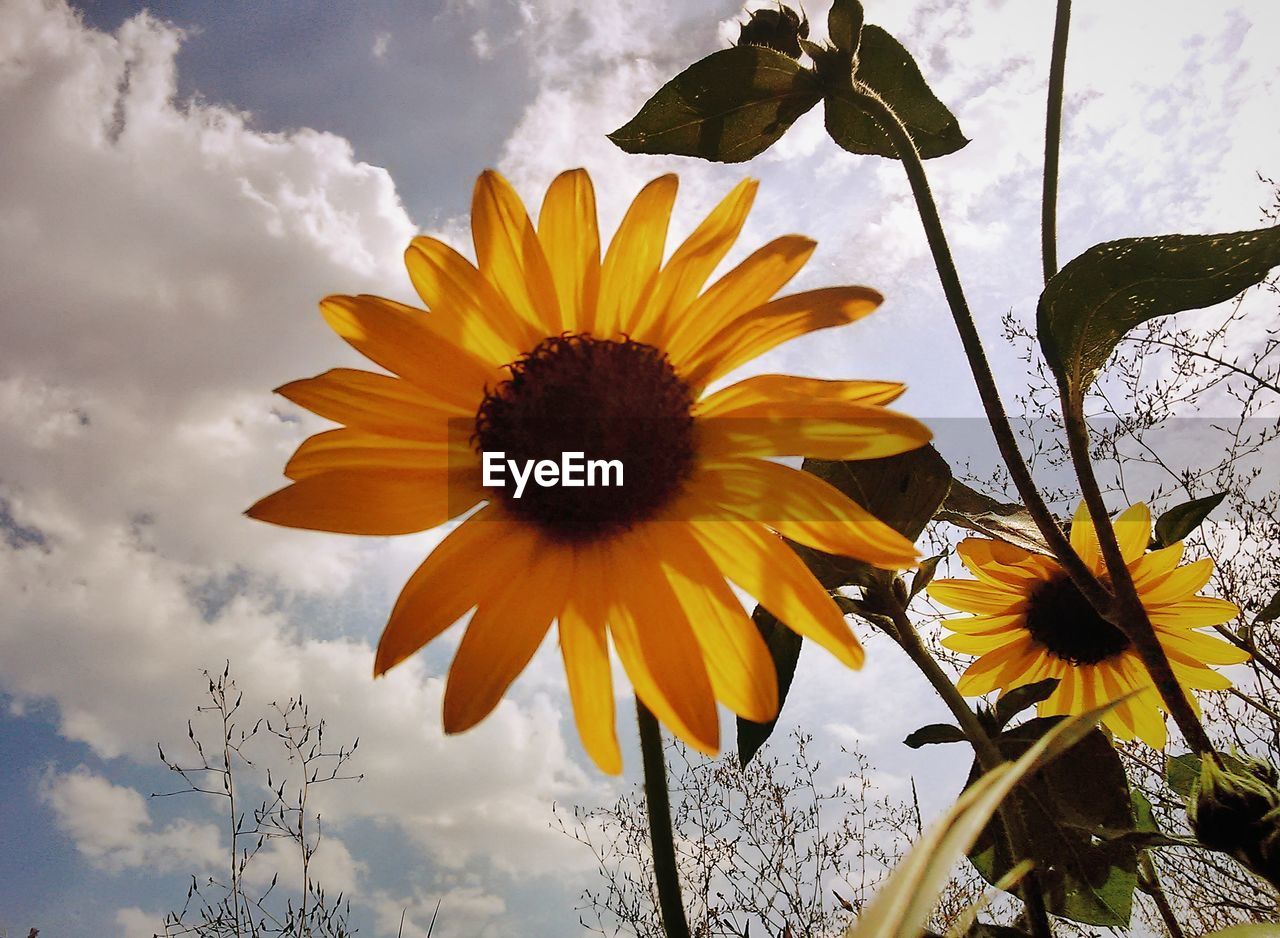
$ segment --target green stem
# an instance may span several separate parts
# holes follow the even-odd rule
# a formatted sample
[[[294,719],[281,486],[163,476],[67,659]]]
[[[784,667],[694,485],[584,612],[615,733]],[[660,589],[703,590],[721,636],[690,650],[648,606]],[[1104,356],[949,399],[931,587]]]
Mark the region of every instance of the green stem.
[[[1116,534],[1089,456],[1088,430],[1083,415],[1083,407],[1063,381],[1060,386],[1067,440],[1074,468],[1097,535],[1099,546],[1114,593],[1114,602],[1094,608],[1124,633],[1145,665],[1168,711],[1193,750],[1198,753],[1212,753],[1213,746],[1174,672],[1164,649],[1154,631],[1117,541]]]
[[[1164,891],[1156,868],[1147,851],[1143,851],[1140,855],[1139,879],[1141,885],[1153,899],[1169,934],[1169,938],[1185,938],[1185,934],[1178,921]]]
[[[1045,150],[1042,208],[1042,259],[1045,283],[1058,271],[1056,241],[1056,205],[1059,169],[1059,159],[1065,62],[1070,19],[1070,0],[1058,0],[1049,76],[1046,115]]]
[[[1004,408],[978,332],[964,295],[919,153],[909,133],[891,108],[870,88],[854,83],[849,90],[856,104],[869,114],[887,134],[900,158],[913,193],[943,290],[958,331],[982,403],[1002,458],[1022,501],[1054,555],[1083,594],[1097,605],[1109,603],[1110,596],[1075,552],[1042,498],[1021,455],[1014,432]]]
[[[878,596],[879,604],[888,609],[894,625],[894,639],[923,674],[950,710],[973,747],[978,764],[984,772],[991,771],[1006,761],[977,715],[921,640],[902,603],[894,596]],[[1035,938],[1052,938],[1053,934],[1044,900],[1043,886],[1036,869],[1032,869],[1025,878],[1021,893]],[[1031,838],[1021,811],[1013,799],[1007,799],[998,807],[1011,855],[1014,859],[1030,856]]]
[[[644,770],[645,795],[659,904],[664,929],[668,938],[689,938],[690,934],[684,911],[674,847],[666,769],[661,732],[658,722],[650,710],[637,697],[636,708]]]

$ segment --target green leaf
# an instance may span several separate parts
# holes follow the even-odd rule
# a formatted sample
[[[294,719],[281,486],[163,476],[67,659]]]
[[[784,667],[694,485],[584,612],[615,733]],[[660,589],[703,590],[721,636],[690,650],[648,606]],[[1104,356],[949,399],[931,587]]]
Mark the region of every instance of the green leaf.
[[[1039,553],[1049,553],[1049,548],[1027,510],[1019,504],[1000,502],[958,481],[954,481],[937,515],[936,519]]]
[[[830,40],[848,61],[858,50],[864,18],[863,8],[859,0],[834,0],[828,15],[828,33]]]
[[[1029,830],[1030,848],[1050,912],[1086,924],[1124,927],[1129,924],[1137,878],[1138,847],[1122,839],[1112,841],[1098,836],[1098,831],[1132,832],[1135,821],[1127,780],[1118,755],[1106,736],[1095,728],[1050,766],[1024,780],[1011,795]],[[1014,867],[998,817],[985,829],[968,856],[986,881],[994,885]],[[1002,733],[995,741],[1004,756],[1015,759],[1061,722],[1061,717],[1036,718]],[[980,776],[976,764],[970,774],[970,783]]]
[[[802,645],[802,638],[761,606],[757,606],[752,617],[757,628],[764,639],[774,664],[777,680],[780,710],[791,685]],[[759,723],[737,717],[737,738],[739,764],[744,768],[769,738],[776,727],[777,718],[767,723]]]
[[[994,714],[997,728],[1003,729],[1016,715],[1048,698],[1059,684],[1059,678],[1049,678],[1033,683],[1017,687],[1001,695],[996,704]]]
[[[925,745],[968,741],[966,736],[960,728],[950,724],[931,724],[920,728],[908,735],[904,740],[904,744],[913,749],[918,749]]]
[[[1095,245],[1067,264],[1046,286],[1038,305],[1038,338],[1047,361],[1064,385],[1076,406],[1125,333],[1142,323],[1180,311],[1210,306],[1228,299],[1262,280],[1280,260],[1280,227],[1234,233],[1205,235],[1174,235],[1124,239]]]
[[[1205,935],[1203,938],[1280,938],[1280,925],[1259,923],[1257,924],[1243,924],[1231,926]]]
[[[1167,759],[1165,773],[1165,780],[1169,788],[1184,799],[1190,798],[1195,784],[1201,774],[1200,756],[1192,751],[1176,756],[1172,756]]]
[[[790,57],[768,48],[746,45],[719,51],[690,66],[660,89],[633,119],[608,137],[625,152],[695,156],[718,162],[741,162],[759,154],[777,140],[794,121],[821,100],[821,90],[814,75]]]
[[[932,823],[897,866],[855,923],[844,934],[844,938],[918,938],[940,895],[951,877],[955,862],[970,848],[1003,800],[1023,777],[1052,764],[1086,735],[1096,731],[1093,726],[1109,706],[1058,722],[1013,763],[1004,763],[973,781],[940,820]]]
[[[1176,506],[1163,513],[1155,523],[1155,539],[1157,547],[1167,547],[1184,539],[1194,531],[1226,497],[1226,491],[1205,497],[1191,500]]]
[[[912,599],[928,586],[936,574],[937,569],[944,555],[935,555],[921,561],[918,568],[912,578],[908,594],[908,600]]]
[[[929,159],[955,152],[968,143],[955,117],[932,93],[912,57],[900,43],[879,26],[865,25],[861,29],[855,74],[856,80],[870,87],[892,108],[908,130],[922,158]],[[853,153],[898,158],[893,144],[873,119],[860,108],[847,89],[847,76],[836,75],[830,83],[825,105],[825,116],[828,133],[839,146]]]
[[[804,468],[832,484],[913,541],[920,534],[950,483],[950,469],[932,446],[885,459],[842,462],[805,460]],[[792,542],[788,542],[823,586],[829,590],[853,583],[865,584],[890,574],[853,559],[824,553]],[[752,616],[770,648],[778,675],[780,709],[786,698],[802,642],[802,638],[758,605]],[[738,719],[739,760],[745,765],[772,733],[776,722],[760,724]],[[876,611],[866,611],[849,597],[838,597],[844,608],[875,622]]]
[[[1257,614],[1252,622],[1256,625],[1270,622],[1280,618],[1280,592],[1279,590]]]

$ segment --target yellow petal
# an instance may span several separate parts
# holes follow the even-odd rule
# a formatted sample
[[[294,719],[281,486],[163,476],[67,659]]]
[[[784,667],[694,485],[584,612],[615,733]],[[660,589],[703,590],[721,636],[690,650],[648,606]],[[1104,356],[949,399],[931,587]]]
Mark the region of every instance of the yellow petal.
[[[595,194],[589,175],[583,168],[560,173],[548,188],[538,219],[538,235],[543,247],[555,286],[565,331],[590,332],[594,324],[599,291],[601,258]]]
[[[391,376],[338,367],[315,377],[291,382],[277,389],[277,393],[296,404],[322,417],[369,433],[425,441],[440,441],[447,438],[449,420],[465,416],[461,410],[428,397],[412,383]]]
[[[957,682],[957,689],[966,696],[978,696],[1006,686],[1017,680],[1035,664],[1037,650],[1033,639],[1028,635],[984,655],[971,664]]]
[[[1025,593],[1010,588],[968,579],[941,579],[930,582],[926,588],[927,595],[947,607],[965,612],[999,615],[1009,615],[1021,612],[1025,607],[1027,597]]]
[[[382,536],[413,533],[430,529],[469,509],[484,496],[476,478],[450,477],[446,472],[404,472],[354,469],[329,471],[304,478],[260,500],[246,512],[250,518],[283,526],[339,533]]]
[[[1229,665],[1238,664],[1248,661],[1251,656],[1248,652],[1224,640],[1205,634],[1193,632],[1162,632],[1159,636],[1159,640],[1169,653],[1178,652],[1188,659],[1205,664],[1218,665]]]
[[[884,299],[879,293],[866,287],[846,286],[799,293],[779,298],[749,311],[712,337],[684,363],[684,376],[692,387],[702,387],[788,340],[821,329],[846,324],[872,313]]]
[[[919,555],[912,543],[833,487],[812,474],[767,461],[752,459],[729,461],[705,460],[689,486],[701,501],[721,508],[729,515],[762,522],[789,539],[826,552],[851,557],[889,569],[912,567]]]
[[[510,569],[506,578],[481,597],[476,612],[465,631],[449,671],[443,703],[443,725],[446,733],[459,733],[471,728],[491,713],[520,672],[524,670],[544,638],[554,617],[560,614],[572,579],[572,552],[537,539],[525,557]]]
[[[1232,681],[1224,675],[1205,666],[1189,656],[1183,656],[1173,650],[1167,649],[1170,664],[1179,683],[1186,688],[1201,690],[1224,690],[1232,686]]]
[[[438,472],[457,471],[476,464],[476,455],[466,440],[423,441],[384,436],[350,428],[343,427],[316,434],[306,439],[285,466],[284,475],[294,481],[330,471],[367,469],[420,472]]]
[[[759,249],[710,287],[692,303],[687,312],[672,319],[667,327],[668,336],[665,346],[677,370],[689,354],[693,353],[715,334],[732,323],[736,318],[766,302],[802,268],[812,254],[817,243],[807,238],[792,235],[779,238]]]
[[[516,312],[545,335],[558,335],[564,328],[555,287],[542,245],[518,195],[508,181],[495,171],[487,169],[477,180],[473,195],[471,225],[478,266],[485,279],[505,297]]]
[[[666,337],[666,333],[679,319],[683,318],[715,268],[733,245],[750,210],[758,185],[757,180],[743,179],[674,252],[669,260],[659,273],[644,311],[634,325],[636,338],[641,341],[651,341],[658,336]]]
[[[711,757],[719,751],[719,723],[713,693],[702,654],[690,625],[658,563],[641,539],[633,536],[611,545],[605,560],[606,575],[613,588],[608,621],[620,658],[638,696],[661,722],[692,747]]]
[[[1004,542],[989,539],[969,537],[962,540],[956,548],[957,554],[966,568],[978,578],[994,586],[1009,588],[1028,593],[1034,589],[1043,581],[1061,573],[1061,569],[1053,559]]]
[[[1129,565],[1132,577],[1136,586],[1141,590],[1149,584],[1166,575],[1178,566],[1184,554],[1184,542],[1178,542],[1170,546],[1147,553]]]
[[[1086,503],[1082,499],[1077,507],[1070,529],[1070,544],[1086,566],[1096,573],[1105,573],[1105,568],[1098,545],[1097,534]]]
[[[489,284],[470,262],[447,244],[429,237],[416,237],[405,252],[405,264],[414,287],[431,312],[436,328],[457,345],[470,351],[480,360],[495,367],[511,363],[522,353],[530,350],[547,335],[513,310],[507,299]]]
[[[833,600],[784,541],[758,523],[732,520],[695,520],[689,523],[695,537],[724,575],[753,597],[776,617],[798,633],[817,642],[849,667],[860,668],[865,657],[862,648]]]
[[[941,624],[947,629],[960,634],[977,635],[1026,629],[1025,613],[976,615],[963,617],[949,617],[941,620]]]
[[[660,523],[650,524],[647,532],[663,562],[668,579],[700,645],[716,697],[740,717],[757,722],[768,722],[777,717],[778,697],[775,666],[759,631],[710,558],[683,525]]]
[[[1130,507],[1115,520],[1113,525],[1119,547],[1126,563],[1132,563],[1143,556],[1150,541],[1152,527],[1150,509],[1143,503],[1137,503]]]
[[[598,588],[579,588],[571,594],[559,618],[558,633],[575,720],[584,748],[599,768],[610,775],[621,772],[622,762],[615,724],[615,710],[606,627],[607,607]],[[574,583],[581,585],[603,582],[593,548],[588,547],[577,550]]]
[[[611,339],[633,332],[655,283],[663,257],[666,236],[678,185],[678,176],[668,174],[653,180],[644,187],[630,206],[608,248],[602,266],[600,284],[600,297],[595,325],[596,333],[601,338]]]
[[[380,639],[374,666],[375,676],[382,674],[417,651],[472,609],[481,598],[509,579],[518,562],[532,550],[532,535],[524,526],[506,521],[500,507],[489,505],[479,511],[447,535],[411,577],[402,590]]]
[[[976,655],[982,655],[994,650],[1019,639],[1022,635],[1017,631],[1005,630],[991,633],[977,634],[955,634],[947,636],[941,640],[941,644],[948,649],[965,654]]]
[[[1148,616],[1152,624],[1163,629],[1190,629],[1226,623],[1240,614],[1240,609],[1235,604],[1223,599],[1210,597],[1192,597],[1187,599],[1161,606],[1154,609],[1148,609]]]
[[[1212,576],[1215,567],[1211,558],[1203,558],[1177,568],[1162,578],[1148,583],[1140,594],[1143,604],[1149,609],[1171,603],[1178,603],[1193,596],[1208,583]]]
[[[436,317],[423,311],[374,296],[335,296],[321,300],[320,310],[331,328],[361,353],[379,365],[411,382],[430,397],[465,411],[474,411],[483,397],[485,385],[500,380],[500,373],[455,344],[434,326]]]
[[[928,428],[914,418],[878,406],[841,402],[776,400],[738,409],[730,416],[716,416],[699,419],[697,423],[701,451],[710,456],[749,457],[780,456],[804,456],[827,459],[874,459],[914,450],[928,442],[932,436]]]
[[[905,391],[905,385],[894,382],[851,380],[828,380],[780,374],[766,374],[748,378],[726,387],[703,399],[697,406],[698,415],[705,418],[738,416],[741,410],[777,402],[858,403],[868,405],[882,405],[892,402]]]

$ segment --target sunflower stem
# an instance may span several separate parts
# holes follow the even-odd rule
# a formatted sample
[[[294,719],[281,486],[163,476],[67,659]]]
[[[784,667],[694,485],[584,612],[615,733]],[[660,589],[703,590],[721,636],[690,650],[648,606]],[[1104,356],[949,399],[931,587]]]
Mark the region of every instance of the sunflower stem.
[[[660,726],[652,713],[637,696],[636,709],[644,771],[645,800],[649,823],[655,878],[663,927],[668,938],[689,938],[690,933],[684,911],[674,846],[666,768]]]
[[[1021,499],[1051,551],[1079,589],[1094,604],[1110,602],[1110,596],[1075,552],[1041,496],[1024,461],[1004,407],[955,266],[921,158],[911,136],[893,110],[870,87],[852,81],[847,91],[859,106],[876,121],[892,142],[906,173],[947,302],[951,312],[983,406],[1002,458]]]
[[[1170,938],[1185,938],[1185,933],[1180,925],[1164,891],[1155,865],[1147,851],[1143,851],[1139,858],[1139,885],[1153,898]]]
[[[919,669],[950,710],[973,747],[978,764],[984,772],[991,771],[1006,761],[979,718],[919,637],[901,599],[886,590],[884,595],[877,596],[878,604],[888,609],[894,626],[892,637]],[[1002,821],[1010,856],[1014,858],[1030,857],[1031,838],[1020,805],[1007,797],[997,809]],[[1053,932],[1044,902],[1044,891],[1037,870],[1033,868],[1026,876],[1021,894],[1035,938],[1052,938]]]
[[[1056,206],[1059,170],[1059,159],[1065,64],[1070,18],[1071,0],[1058,0],[1055,22],[1047,96],[1044,169],[1042,205],[1042,260],[1045,283],[1057,273],[1056,222]]]
[[[1073,465],[1093,524],[1115,599],[1102,607],[1094,603],[1096,610],[1120,629],[1133,645],[1146,668],[1167,709],[1190,747],[1197,753],[1212,753],[1214,748],[1191,703],[1173,671],[1167,655],[1152,626],[1118,542],[1110,516],[1090,458],[1088,429],[1083,414],[1083,403],[1064,381],[1059,381],[1059,389],[1063,405],[1064,424]]]

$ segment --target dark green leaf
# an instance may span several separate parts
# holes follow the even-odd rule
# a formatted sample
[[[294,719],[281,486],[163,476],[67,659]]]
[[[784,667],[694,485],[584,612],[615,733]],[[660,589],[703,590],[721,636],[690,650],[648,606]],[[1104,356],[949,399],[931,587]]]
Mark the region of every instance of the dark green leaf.
[[[804,468],[830,483],[910,539],[918,537],[950,483],[950,471],[943,458],[930,446],[885,459],[842,462],[805,460]],[[854,559],[832,555],[788,542],[828,591],[850,583],[867,583],[888,575]],[[801,638],[758,605],[752,616],[770,648],[778,675],[780,708],[785,700],[801,645]],[[771,734],[776,723],[760,724],[738,719],[739,757],[744,766]],[[883,628],[874,611],[845,607]],[[841,603],[858,603],[847,597],[839,597]]]
[[[1200,775],[1201,768],[1199,755],[1192,752],[1167,758],[1165,774],[1166,783],[1173,791],[1185,799],[1190,797],[1194,786]]]
[[[1182,540],[1192,533],[1226,497],[1226,491],[1205,497],[1191,500],[1173,507],[1161,515],[1155,525],[1155,540],[1158,547],[1166,547]]]
[[[932,445],[928,445],[895,456],[866,460],[834,461],[806,459],[802,467],[832,485],[891,527],[912,541],[918,538],[946,496],[951,483],[951,472],[945,461]]]
[[[1049,283],[1039,299],[1037,333],[1047,362],[1066,386],[1076,406],[1125,333],[1144,322],[1180,311],[1210,306],[1228,299],[1262,280],[1280,260],[1280,227],[1234,233],[1207,235],[1175,235],[1124,239],[1093,246],[1066,265]]]
[[[925,589],[935,576],[939,564],[944,555],[935,555],[921,561],[919,566],[912,578],[908,594],[908,601]]]
[[[925,745],[958,742],[965,742],[967,738],[959,727],[949,724],[931,724],[920,728],[908,735],[904,740],[904,744],[913,749],[917,749]]]
[[[718,162],[740,162],[759,154],[775,142],[796,119],[815,105],[822,93],[813,74],[783,53],[757,46],[740,46],[716,52],[689,67],[661,88],[628,123],[608,136],[626,152],[694,156]]]
[[[803,468],[829,483],[891,527],[912,541],[918,538],[946,493],[951,480],[950,469],[937,451],[929,445],[900,455],[870,460],[834,461],[805,459]],[[887,582],[891,575],[863,562],[800,548],[801,557],[824,585],[831,589],[846,585],[867,586],[877,582]]]
[[[1273,621],[1280,618],[1280,591],[1278,591],[1258,613],[1253,620],[1254,624],[1261,624]]]
[[[1000,502],[956,480],[952,485],[942,506],[936,515],[938,519],[1035,552],[1048,553],[1049,549],[1032,518],[1022,505]]]
[[[977,922],[970,927],[964,934],[964,938],[1030,938],[1027,932],[1011,926],[999,925],[989,923]]]
[[[1049,912],[1086,924],[1124,927],[1129,924],[1136,885],[1138,847],[1122,838],[1113,841],[1097,836],[1098,831],[1133,831],[1135,819],[1127,781],[1119,756],[1105,735],[1096,727],[1066,753],[1021,783],[1010,796],[1026,820],[1030,835],[1030,845]],[[998,817],[991,822],[971,851],[970,858],[985,880],[994,885],[1014,867]],[[1016,758],[1063,718],[1053,717],[1033,719],[1001,734],[995,740],[1005,758]],[[981,773],[975,764],[970,775],[970,785]]]
[[[752,45],[766,47],[798,59],[801,54],[800,42],[809,36],[809,23],[807,17],[803,18],[792,9],[781,5],[776,9],[760,9],[748,12],[749,21],[741,26],[737,45]]]
[[[762,607],[757,606],[753,614],[753,620],[765,641],[774,664],[777,680],[780,710],[785,700],[792,682],[802,644],[800,636],[778,620]],[[738,717],[737,722],[737,739],[739,762],[744,768],[773,732],[777,723],[777,718],[767,723],[758,723]]]
[[[955,152],[968,143],[954,115],[933,95],[914,60],[900,43],[880,27],[866,24],[861,30],[855,75],[856,80],[870,87],[891,107],[908,130],[922,158],[929,159]],[[898,158],[893,144],[873,119],[860,108],[847,91],[847,76],[836,76],[826,97],[825,116],[828,133],[839,146],[853,153]]]
[[[858,49],[864,14],[860,0],[834,0],[828,15],[828,31],[829,39],[844,56],[851,59]]]
[[[1002,729],[1018,714],[1048,698],[1056,688],[1059,682],[1058,678],[1051,678],[1017,687],[1001,695],[996,704],[994,714],[997,726]]]

